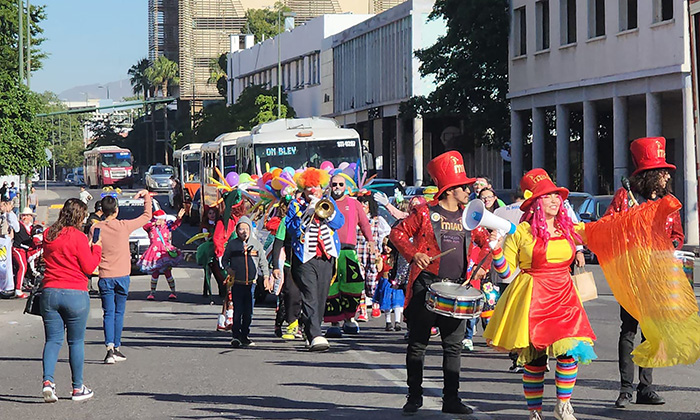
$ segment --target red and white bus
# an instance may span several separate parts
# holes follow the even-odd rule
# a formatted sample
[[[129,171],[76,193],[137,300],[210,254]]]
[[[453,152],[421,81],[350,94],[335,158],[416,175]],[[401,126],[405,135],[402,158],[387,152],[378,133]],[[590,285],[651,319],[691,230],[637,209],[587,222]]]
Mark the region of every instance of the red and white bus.
[[[85,161],[84,164],[84,179],[86,184],[90,187],[102,187],[112,185],[128,186],[128,188],[133,188],[134,181],[133,172],[133,159],[130,150],[116,146],[101,146],[84,152]]]

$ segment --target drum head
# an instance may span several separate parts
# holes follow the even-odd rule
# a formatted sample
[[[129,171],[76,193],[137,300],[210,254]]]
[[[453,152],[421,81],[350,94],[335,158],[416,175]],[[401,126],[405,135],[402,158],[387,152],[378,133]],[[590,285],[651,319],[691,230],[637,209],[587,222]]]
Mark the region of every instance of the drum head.
[[[474,298],[479,297],[483,294],[479,290],[472,288],[467,289],[466,287],[456,283],[446,282],[440,282],[430,285],[430,289],[436,292],[441,296],[457,298]]]

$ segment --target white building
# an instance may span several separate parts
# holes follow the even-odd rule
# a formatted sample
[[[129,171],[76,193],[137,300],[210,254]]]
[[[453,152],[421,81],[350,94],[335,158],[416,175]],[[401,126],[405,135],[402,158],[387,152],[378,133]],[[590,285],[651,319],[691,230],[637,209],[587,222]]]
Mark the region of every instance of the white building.
[[[613,190],[620,186],[620,179],[633,171],[628,144],[637,137],[662,136],[667,137],[667,160],[676,165],[674,191],[684,204],[683,216],[687,243],[698,244],[697,188],[696,159],[688,6],[686,0],[511,0],[511,35],[509,57],[509,97],[511,101],[512,184],[516,186],[523,172],[532,167],[543,167],[555,174],[559,185],[572,187],[579,174],[571,170],[582,162],[582,189],[592,194]],[[556,160],[546,161],[548,138],[555,135],[557,139],[548,146],[556,149]],[[582,140],[569,130],[582,114]],[[525,133],[525,126],[531,118],[533,133]],[[555,125],[547,126],[547,115],[554,115]],[[531,161],[522,159],[531,147]]]

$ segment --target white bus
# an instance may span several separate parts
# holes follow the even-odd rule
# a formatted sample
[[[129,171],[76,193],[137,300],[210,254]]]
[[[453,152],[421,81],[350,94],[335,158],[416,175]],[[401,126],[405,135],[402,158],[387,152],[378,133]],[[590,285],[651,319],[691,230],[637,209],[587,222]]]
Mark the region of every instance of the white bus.
[[[208,207],[218,200],[219,195],[215,185],[211,182],[211,178],[221,181],[214,168],[218,168],[224,176],[231,171],[239,172],[236,168],[235,151],[235,147],[237,139],[249,135],[250,131],[242,131],[222,134],[212,141],[204,144],[200,147],[201,157],[201,174],[200,179],[201,185],[200,189],[201,201],[200,211],[203,213]]]
[[[314,167],[319,168],[322,162],[329,161],[336,167],[344,162],[362,164],[362,152],[359,134],[354,129],[340,128],[335,120],[327,118],[313,117],[312,118],[284,119],[261,124],[253,128],[249,135],[239,138],[236,143],[235,150],[237,172],[255,173],[258,166],[264,173],[268,166],[281,168],[290,167],[297,169],[307,167]]]
[[[173,164],[175,175],[179,182],[181,190],[180,192],[185,210],[189,216],[192,201],[195,196],[196,192],[200,189],[201,143],[190,143],[173,152]],[[171,197],[170,202],[171,206],[175,204]],[[170,195],[172,198],[172,191]]]

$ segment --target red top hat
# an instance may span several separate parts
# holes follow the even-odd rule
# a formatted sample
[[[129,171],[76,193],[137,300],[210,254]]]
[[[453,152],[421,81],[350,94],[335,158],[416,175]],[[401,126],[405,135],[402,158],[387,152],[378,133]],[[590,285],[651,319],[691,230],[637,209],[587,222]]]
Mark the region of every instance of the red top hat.
[[[525,200],[521,205],[521,210],[526,210],[534,203],[536,199],[544,195],[554,193],[558,193],[564,201],[568,197],[569,193],[568,189],[561,187],[557,187],[553,182],[545,170],[541,168],[535,168],[526,173],[520,181],[520,187],[523,192]]]
[[[632,142],[630,148],[636,169],[631,175],[634,176],[645,170],[656,169],[668,169],[675,170],[677,167],[666,162],[666,150],[665,152],[666,140],[664,137],[649,137],[638,139]]]
[[[436,157],[428,163],[427,168],[428,172],[437,185],[438,191],[434,196],[436,199],[446,190],[452,187],[473,184],[476,179],[467,177],[462,156],[458,151],[448,151]]]

